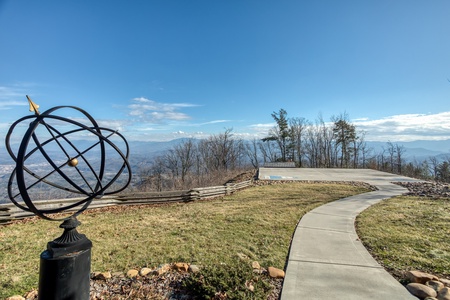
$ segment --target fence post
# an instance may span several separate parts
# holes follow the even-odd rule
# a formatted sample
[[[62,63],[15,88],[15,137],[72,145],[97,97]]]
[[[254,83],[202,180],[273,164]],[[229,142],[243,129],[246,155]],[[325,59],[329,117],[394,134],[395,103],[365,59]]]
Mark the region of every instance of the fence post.
[[[9,211],[10,211],[10,209],[6,207],[0,207],[0,224],[3,225],[9,224],[12,220],[12,217]]]
[[[226,183],[225,190],[225,195],[229,195],[233,193],[234,191],[233,186],[235,185],[232,183]]]

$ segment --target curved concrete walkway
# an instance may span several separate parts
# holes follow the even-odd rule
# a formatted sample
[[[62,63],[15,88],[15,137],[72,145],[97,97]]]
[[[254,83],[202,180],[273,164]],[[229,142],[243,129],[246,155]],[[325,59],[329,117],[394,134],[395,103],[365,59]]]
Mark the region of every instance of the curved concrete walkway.
[[[382,300],[389,299],[416,299],[398,282],[375,261],[359,240],[355,230],[354,223],[356,216],[366,208],[384,199],[403,194],[407,190],[390,182],[397,181],[418,181],[414,179],[368,169],[334,169],[280,168],[259,168],[259,179],[284,180],[319,180],[342,181],[362,181],[376,186],[380,190],[338,200],[319,207],[306,214],[299,222],[293,237],[281,296],[281,300],[318,299],[343,299],[347,300],[376,299]]]

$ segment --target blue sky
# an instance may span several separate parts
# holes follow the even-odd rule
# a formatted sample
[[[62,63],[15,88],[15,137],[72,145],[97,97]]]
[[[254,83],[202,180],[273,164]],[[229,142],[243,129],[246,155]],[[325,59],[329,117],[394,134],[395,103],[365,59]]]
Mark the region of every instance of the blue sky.
[[[288,117],[301,117],[313,121],[320,115],[327,121],[333,116],[346,112],[359,129],[367,131],[366,140],[401,141],[450,138],[450,0],[302,1],[231,0],[227,1],[145,0],[124,1],[108,0],[48,1],[0,0],[0,135],[2,139],[13,121],[29,113],[25,95],[29,95],[44,110],[59,105],[75,105],[84,109],[103,124],[120,131],[130,140],[168,140],[181,137],[203,137],[232,128],[235,135],[246,138],[262,137],[273,124],[271,113],[282,108],[288,112]]]

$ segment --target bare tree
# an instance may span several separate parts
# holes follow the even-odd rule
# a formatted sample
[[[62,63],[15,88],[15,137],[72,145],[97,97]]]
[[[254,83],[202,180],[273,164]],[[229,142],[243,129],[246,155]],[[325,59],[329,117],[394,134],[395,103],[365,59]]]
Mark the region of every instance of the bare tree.
[[[203,158],[207,165],[209,169],[216,171],[221,170],[226,170],[235,169],[244,155],[243,146],[242,140],[233,138],[232,129],[226,129],[225,132],[217,135],[213,135],[206,140],[202,141],[202,145],[201,149]]]
[[[172,180],[173,187],[175,188],[179,185],[177,183],[179,175],[179,166],[180,162],[176,152],[175,149],[169,149],[166,153],[164,157],[165,167],[170,171]]]
[[[302,118],[293,118],[289,120],[290,126],[290,133],[291,137],[290,138],[292,142],[292,153],[291,155],[297,163],[299,167],[302,167],[303,155],[305,151],[304,146],[304,141],[306,133],[306,129],[308,125],[306,119]]]
[[[179,161],[179,173],[181,176],[181,181],[183,185],[186,183],[186,179],[188,174],[191,170],[194,165],[195,160],[195,153],[196,149],[194,141],[191,139],[189,139],[174,147],[175,153]]]
[[[382,171],[389,171],[389,167],[388,159],[386,156],[386,150],[383,146],[381,152],[377,153],[374,158],[374,159],[376,162],[376,169]]]
[[[397,168],[397,172],[398,174],[402,174],[403,156],[403,155],[406,151],[406,150],[403,145],[395,144],[396,162]]]
[[[204,175],[205,175],[207,169],[205,167],[202,159],[201,148],[202,143],[197,143],[194,158],[194,176],[196,180],[197,185],[200,186],[201,183]]]
[[[406,151],[402,145],[392,143],[391,141],[387,142],[387,148],[386,150],[388,154],[388,159],[390,167],[389,170],[392,174],[393,173],[401,174],[402,171],[403,155]]]
[[[431,157],[430,156],[428,160],[429,162],[429,171],[431,174],[434,180],[437,180],[438,178],[438,173],[439,161],[437,157],[435,156]]]
[[[334,149],[333,144],[333,135],[332,131],[329,126],[325,123],[321,115],[316,119],[315,124],[309,124],[306,128],[305,136],[306,140],[304,144],[305,153],[309,166],[317,168],[324,167],[332,167]]]
[[[258,140],[254,139],[245,144],[245,152],[250,162],[255,169],[259,167],[260,163],[259,162],[259,153]]]
[[[334,135],[333,128],[327,125],[323,119],[320,115],[319,124],[320,138],[322,146],[321,149],[323,149],[321,154],[321,158],[322,162],[320,166],[330,168],[336,166],[337,160],[337,147],[335,147],[334,139]]]
[[[388,154],[388,158],[390,167],[390,172],[393,173],[395,168],[394,168],[396,152],[396,149],[393,143],[389,141],[388,143],[387,141],[387,148],[386,150]]]
[[[306,150],[306,154],[309,164],[309,166],[315,168],[315,167],[319,167],[319,145],[316,127],[312,126],[311,126],[307,128],[306,135],[306,139],[307,141],[305,145]]]
[[[164,188],[164,177],[165,169],[164,162],[162,158],[163,157],[156,157],[152,163],[151,168],[151,177],[149,178],[151,182],[150,183],[150,188],[152,188],[158,191],[162,191]]]
[[[369,151],[367,148],[367,145],[365,141],[365,131],[361,131],[357,134],[357,138],[353,141],[353,168],[365,168],[366,160],[367,155]]]
[[[428,165],[427,161],[425,160],[421,162],[415,160],[412,162],[410,162],[403,164],[402,169],[402,174],[407,175],[405,176],[416,178],[429,180],[430,178],[429,172]]]
[[[260,151],[262,155],[263,161],[264,163],[269,162],[274,162],[278,160],[277,152],[275,148],[277,144],[273,141],[267,141],[263,142],[261,141],[258,145]]]

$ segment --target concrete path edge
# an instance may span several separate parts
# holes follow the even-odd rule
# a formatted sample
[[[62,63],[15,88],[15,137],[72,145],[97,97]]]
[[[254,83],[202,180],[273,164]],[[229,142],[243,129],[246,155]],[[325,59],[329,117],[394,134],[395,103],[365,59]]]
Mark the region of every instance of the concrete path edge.
[[[365,182],[378,187],[377,191],[357,195],[335,201],[321,206],[305,214],[297,226],[291,244],[280,300],[317,299],[344,299],[348,300],[359,299],[416,299],[373,258],[360,241],[355,229],[354,223],[357,215],[370,206],[383,200],[403,193],[407,190],[391,182],[398,181],[419,181],[414,179],[378,171],[366,169],[319,169],[297,168],[259,168],[259,179],[274,180],[340,181],[354,181]]]

